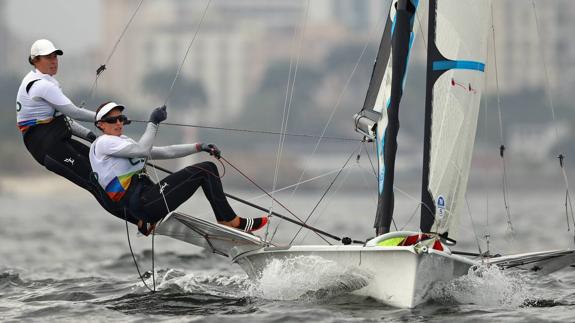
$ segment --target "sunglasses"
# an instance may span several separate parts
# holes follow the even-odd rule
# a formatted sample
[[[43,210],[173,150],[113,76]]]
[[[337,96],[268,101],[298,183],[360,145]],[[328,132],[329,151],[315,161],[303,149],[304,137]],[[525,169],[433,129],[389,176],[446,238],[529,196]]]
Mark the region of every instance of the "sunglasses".
[[[115,116],[105,117],[103,118],[99,121],[105,122],[110,124],[114,124],[118,121],[122,122],[125,125],[130,124],[131,122],[127,117],[126,115],[117,115],[119,116]]]

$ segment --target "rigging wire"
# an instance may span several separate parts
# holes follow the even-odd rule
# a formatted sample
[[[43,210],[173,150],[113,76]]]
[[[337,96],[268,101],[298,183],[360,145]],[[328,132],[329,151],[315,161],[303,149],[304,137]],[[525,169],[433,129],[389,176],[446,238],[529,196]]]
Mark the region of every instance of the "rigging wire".
[[[208,0],[201,16],[200,21],[197,26],[193,36],[187,48],[184,56],[177,70],[173,80],[166,96],[163,107],[166,107],[168,101],[173,92],[174,87],[178,79],[182,69],[188,56],[192,46],[195,40],[204,21],[207,12],[212,0]],[[167,209],[169,213],[169,208],[164,194],[162,190],[160,192],[162,196]],[[152,159],[150,153],[144,161],[144,167],[147,163],[148,159]],[[156,176],[156,180],[159,181],[159,176],[155,167],[154,170]],[[156,139],[157,133],[154,136],[154,140]],[[159,125],[158,126],[158,132],[159,130]]]
[[[326,201],[322,207],[322,209],[314,219],[312,225],[315,226],[317,225],[320,219],[326,212],[330,206],[333,201],[335,196],[337,196],[337,195],[339,191],[344,185],[347,181],[348,178],[351,173],[351,166],[347,168],[347,171],[343,177],[339,182],[337,186],[332,192],[329,197]],[[309,235],[309,231],[304,234],[300,240],[302,242],[306,240],[308,235]]]
[[[288,81],[286,85],[286,89],[282,119],[281,132],[276,153],[276,159],[272,189],[273,192],[276,189],[278,180],[280,166],[284,148],[288,122],[293,100],[296,79],[302,52],[302,46],[305,32],[307,25],[310,2],[309,0],[306,3],[305,11],[302,17],[303,23],[299,35],[297,54],[293,76],[293,80],[291,77],[292,74],[293,56],[290,56],[290,64],[288,76]],[[265,237],[267,240],[270,225],[267,225]],[[277,225],[270,241],[273,240],[278,227]],[[296,35],[298,33],[294,33],[292,43],[293,45],[295,43]],[[270,213],[273,209],[273,199],[270,206]]]
[[[192,46],[206,15],[207,11],[212,0],[208,0],[208,1],[204,10],[193,37],[188,46],[186,52],[178,69],[166,96],[163,107],[165,107],[173,91],[174,86],[176,83]],[[152,232],[152,275],[155,291],[155,271],[154,267],[155,263],[155,258],[154,254],[155,248],[155,228]],[[165,196],[163,190],[159,190],[167,210],[170,214],[170,209]],[[144,170],[147,163],[150,158],[151,160],[151,152],[148,152],[148,157],[144,161]],[[157,182],[160,182],[159,176],[156,168],[154,166],[154,172]],[[157,135],[157,131],[154,135],[154,141]],[[159,130],[159,124],[158,126],[158,132]],[[163,221],[161,219],[159,222]]]
[[[172,94],[175,85],[178,79],[182,69],[188,56],[192,46],[195,40],[204,21],[207,12],[212,0],[208,0],[201,17],[200,21],[188,46],[184,56],[180,64],[170,87],[167,94],[164,102],[164,106],[167,105],[169,99]]]
[[[333,170],[326,173],[308,179],[300,183],[295,183],[281,188],[274,191],[273,193],[278,193],[289,189],[299,184],[302,184],[314,181],[333,174],[338,172],[338,170]],[[150,163],[148,163],[148,166],[152,167],[169,174],[172,173],[171,171]],[[244,200],[251,202],[269,196],[266,194],[260,194],[260,195]],[[199,216],[212,214],[214,212],[210,210],[209,212],[200,213],[196,214]],[[234,203],[237,204],[241,204],[242,202],[234,200],[230,202],[230,204]]]
[[[377,173],[374,166],[371,155],[370,155],[365,141],[363,141],[363,146],[365,149],[366,155],[368,156],[368,160],[371,166],[371,172],[372,170],[371,174],[367,169],[363,168],[359,162],[361,151],[356,160],[359,167],[359,168],[364,171],[360,173],[363,179],[366,184],[368,183],[366,178],[365,177],[364,172],[369,174],[373,176],[377,179]],[[398,227],[397,226],[394,218],[392,218],[392,223],[396,231],[398,231]],[[375,205],[377,205],[377,200],[375,200]],[[396,185],[393,189],[397,189]]]
[[[338,97],[329,117],[326,123],[323,128],[320,136],[317,141],[311,156],[314,156],[317,151],[322,140],[333,118],[339,107],[344,94],[346,91],[367,49],[369,44],[369,40],[373,38],[374,31],[378,28],[374,28],[366,41],[361,53],[358,58],[356,62],[352,71],[346,81],[343,88],[339,93]],[[298,180],[299,182],[303,178],[309,166],[309,159]],[[292,193],[292,197],[297,190],[297,186]]]
[[[361,150],[362,143],[361,145],[361,142],[358,148],[354,149],[338,172],[334,177],[322,195],[317,202],[304,221],[306,225],[308,221],[327,194],[331,189],[333,185],[341,173],[346,167],[351,159],[356,153],[359,150],[357,149]],[[299,234],[301,232],[302,228],[300,227],[290,242],[289,245],[291,245]]]
[[[235,170],[246,179],[265,194],[272,199],[279,205],[283,208],[294,217],[303,224],[305,223],[293,212],[275,198],[252,179],[243,172],[228,160],[222,156],[220,158]],[[314,231],[319,237],[327,243],[331,245],[331,243],[318,233]]]
[[[370,154],[367,146],[364,140],[364,146],[366,154],[368,158],[368,160],[371,166],[372,172],[373,170],[373,174],[377,179],[377,172],[376,170]]]
[[[514,235],[514,230],[511,218],[511,213],[509,203],[509,186],[505,155],[505,141],[503,128],[502,115],[500,92],[498,73],[498,69],[496,49],[496,44],[494,20],[493,9],[493,5],[491,2],[491,25],[493,49],[494,65],[494,72],[496,84],[497,103],[499,127],[499,135],[500,143],[499,154],[501,162],[502,172],[502,188],[504,205],[507,219],[507,236],[513,240]]]
[[[183,59],[176,73],[164,102],[164,107],[165,107],[172,93],[174,87],[188,55],[200,28],[203,22],[208,9],[211,2],[211,0],[209,0],[204,10],[199,23],[197,27],[193,37],[187,49]],[[152,266],[154,269],[155,259],[154,253],[155,247],[155,228],[152,232]],[[162,189],[160,189],[160,193],[167,210],[168,214],[171,212],[169,205],[168,205],[166,197]],[[156,182],[160,183],[160,179],[156,168],[154,167],[154,171]],[[144,168],[146,165],[148,160],[151,159],[151,151],[148,151],[148,157],[144,161]],[[153,268],[152,276],[155,290],[155,271]],[[154,140],[157,135],[157,131],[154,135]],[[163,217],[159,222],[163,221]],[[158,126],[158,132],[159,130],[159,124]]]
[[[94,80],[89,93],[87,97],[81,102],[80,107],[84,107],[86,105],[86,101],[93,98],[94,93],[97,86],[98,79],[101,75],[106,69],[108,64],[124,36],[139,10],[144,0],[140,0],[136,8],[131,16],[128,21],[123,30],[118,38],[104,63],[98,68],[96,72],[96,76]]]
[[[93,82],[88,95],[85,99],[81,101],[80,106],[82,108],[86,105],[86,101],[93,98],[97,85],[99,78],[106,69],[108,64],[116,51],[120,43],[141,7],[144,0],[140,0],[136,8],[130,17],[119,36],[106,59],[104,63],[98,68],[96,72],[96,76]],[[154,241],[152,237],[152,269],[153,289],[148,286],[145,281],[141,273],[131,245],[126,215],[125,213],[127,239],[130,251],[139,276],[146,288],[152,292],[156,291],[155,275],[154,246]]]
[[[366,41],[361,53],[358,58],[355,64],[344,85],[343,89],[339,93],[336,103],[333,108],[328,119],[325,124],[312,152],[311,155],[313,157],[317,151],[321,142],[325,135],[325,133],[338,109],[344,94],[346,91],[361,61],[368,47],[370,39],[373,39],[375,32],[378,28],[380,24],[379,22],[371,32]],[[306,172],[309,167],[310,162],[308,158],[305,166],[296,182],[301,182]],[[296,186],[291,194],[292,199],[295,194],[299,187],[300,186]]]
[[[285,220],[294,224],[302,226],[305,228],[325,236],[344,243],[344,244],[355,243],[363,244],[363,241],[353,240],[347,237],[341,238],[334,235],[302,223],[280,214],[272,211],[272,215],[279,217]],[[269,209],[263,207],[227,193],[224,193],[226,197],[243,204],[269,213]],[[225,167],[222,161],[218,159],[223,168],[223,172],[221,176],[196,165],[189,166],[202,170],[210,175],[221,178],[226,174]],[[147,165],[161,171],[169,174],[173,174],[173,172],[162,167],[149,163]],[[267,193],[263,196],[270,196]]]
[[[239,132],[259,134],[282,135],[282,133],[283,132],[278,132],[270,131],[249,129],[233,128],[226,127],[206,126],[190,124],[174,123],[166,122],[162,122],[162,125],[170,126],[183,127],[197,128],[201,129],[218,130],[224,131]],[[324,136],[323,139],[358,142],[362,141],[362,139],[341,137],[329,136]],[[316,135],[297,133],[287,133],[283,133],[286,136],[297,137],[309,138],[316,139],[320,136]],[[145,123],[150,122],[145,120],[136,120],[130,119],[131,122],[140,123]]]
[[[482,255],[482,259],[483,257],[483,255],[480,242],[475,225],[472,214],[471,209],[469,202],[467,198],[467,193],[465,196],[465,200],[469,217],[470,217],[471,225],[477,247],[480,255]]]
[[[490,235],[489,212],[489,190],[486,182],[483,182],[484,189],[485,193],[486,203],[486,212],[485,217],[486,215],[485,233],[483,237],[484,237],[486,244],[486,254],[489,255],[490,253],[490,239],[491,235]],[[487,115],[488,117],[487,110],[487,100],[484,100],[483,104],[484,110],[483,108],[484,118],[484,133],[486,134],[488,133],[487,128]],[[489,169],[487,169],[488,173]]]
[[[566,156],[562,153],[559,153],[557,157],[559,161],[560,166],[563,177],[565,188],[565,202],[564,202],[567,221],[567,231],[570,231],[569,216],[569,210],[570,212],[572,223],[575,227],[575,217],[573,212],[572,201],[569,190],[569,183],[564,161]],[[555,134],[556,141],[559,141],[559,137],[556,116],[551,92],[551,88],[549,75],[549,71],[546,60],[545,53],[542,46],[539,46],[541,51],[541,55],[543,63],[545,79],[545,90],[548,101],[548,103],[551,113]],[[531,3],[536,26],[538,41],[541,45],[541,34],[538,16],[536,10],[536,5],[534,0],[532,0]],[[574,242],[575,244],[575,230],[573,230]]]

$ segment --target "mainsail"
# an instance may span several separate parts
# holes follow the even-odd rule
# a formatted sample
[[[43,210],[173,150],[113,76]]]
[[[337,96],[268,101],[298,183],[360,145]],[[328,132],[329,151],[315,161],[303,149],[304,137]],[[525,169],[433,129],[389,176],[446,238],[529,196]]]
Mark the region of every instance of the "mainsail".
[[[393,187],[395,160],[397,145],[396,139],[399,127],[399,106],[403,89],[410,49],[413,43],[414,36],[413,27],[415,13],[419,0],[400,0],[392,1],[388,17],[364,104],[361,112],[355,115],[356,127],[357,131],[376,141],[379,168],[378,177],[378,203],[376,219],[374,226],[378,234],[389,232],[393,211],[394,202]]]
[[[489,1],[465,0],[429,0],[429,15],[427,65],[427,77],[425,119],[421,218],[420,229],[424,232],[435,232],[453,237],[464,202],[475,136],[480,100],[484,84],[484,73],[487,51],[488,15]]]

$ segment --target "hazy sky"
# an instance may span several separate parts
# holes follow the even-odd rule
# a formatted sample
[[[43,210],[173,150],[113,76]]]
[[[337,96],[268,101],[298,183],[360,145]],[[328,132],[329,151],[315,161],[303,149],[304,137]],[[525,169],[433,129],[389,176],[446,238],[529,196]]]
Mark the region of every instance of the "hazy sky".
[[[30,43],[39,38],[47,38],[53,41],[58,47],[76,51],[92,46],[98,45],[100,36],[100,0],[16,0],[0,0],[5,2],[5,12],[7,25],[14,34]]]

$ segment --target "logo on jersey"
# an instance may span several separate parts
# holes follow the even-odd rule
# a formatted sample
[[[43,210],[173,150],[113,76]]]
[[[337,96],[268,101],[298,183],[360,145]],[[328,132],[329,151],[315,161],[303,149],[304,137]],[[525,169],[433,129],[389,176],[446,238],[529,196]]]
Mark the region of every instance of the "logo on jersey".
[[[20,102],[16,102],[16,110],[17,112],[21,111],[22,107],[21,103]]]
[[[443,219],[445,215],[445,200],[443,196],[441,195],[438,196],[436,204],[437,208],[437,212],[439,219]]]
[[[72,165],[74,165],[75,160],[71,158],[68,158],[64,160],[64,162],[69,163]]]
[[[138,163],[144,162],[144,159],[140,158],[130,158],[129,160],[130,164],[134,166],[135,165],[140,164]]]

